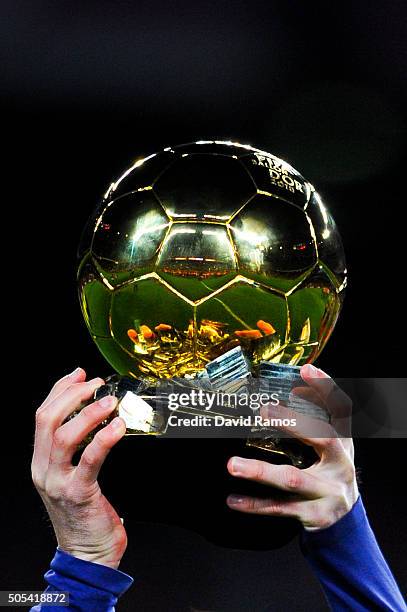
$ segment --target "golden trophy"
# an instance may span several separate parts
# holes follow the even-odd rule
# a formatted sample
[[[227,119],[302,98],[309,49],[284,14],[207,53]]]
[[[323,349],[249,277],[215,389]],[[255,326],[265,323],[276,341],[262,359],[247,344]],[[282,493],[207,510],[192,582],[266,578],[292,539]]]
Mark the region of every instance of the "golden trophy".
[[[265,364],[275,364],[273,372],[315,361],[328,340],[341,310],[346,284],[346,269],[342,242],[335,223],[314,187],[286,162],[267,152],[234,142],[199,141],[165,149],[135,162],[109,187],[100,205],[91,217],[84,232],[79,250],[78,288],[82,312],[92,338],[103,355],[121,378],[110,381],[109,392],[119,391],[120,398],[127,397],[122,407],[128,434],[159,434],[163,432],[162,416],[140,403],[132,419],[127,393],[131,387],[143,397],[162,380],[199,381],[218,364],[217,376],[226,373],[224,365],[233,357],[235,377],[250,375],[256,377]],[[259,440],[256,444],[274,452],[280,452],[277,444]]]

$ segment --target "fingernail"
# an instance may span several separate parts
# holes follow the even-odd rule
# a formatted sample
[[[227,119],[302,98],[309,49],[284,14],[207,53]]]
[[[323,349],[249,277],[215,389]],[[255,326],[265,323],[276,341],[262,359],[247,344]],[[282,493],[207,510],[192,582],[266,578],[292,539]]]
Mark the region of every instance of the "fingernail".
[[[237,505],[241,504],[244,500],[244,498],[240,496],[231,494],[233,495],[229,495],[227,499],[227,503],[230,505]]]
[[[105,384],[104,380],[98,377],[97,377],[87,381],[87,384],[92,387],[96,385],[98,386],[96,388],[103,386]]]
[[[316,367],[311,364],[306,364],[306,373],[311,376],[317,377],[318,373],[318,371]]]
[[[76,369],[72,371],[69,375],[69,377],[73,377],[73,378],[77,376],[81,370],[80,366],[79,368],[78,366]]]
[[[245,460],[238,457],[233,457],[231,463],[232,471],[236,473],[244,471],[246,463]]]
[[[109,396],[105,396],[99,400],[99,405],[103,408],[108,408],[112,406],[116,403],[116,398],[108,395]]]
[[[116,430],[124,428],[123,427],[123,421],[121,418],[117,417],[116,418],[112,420],[111,424],[112,428]]]

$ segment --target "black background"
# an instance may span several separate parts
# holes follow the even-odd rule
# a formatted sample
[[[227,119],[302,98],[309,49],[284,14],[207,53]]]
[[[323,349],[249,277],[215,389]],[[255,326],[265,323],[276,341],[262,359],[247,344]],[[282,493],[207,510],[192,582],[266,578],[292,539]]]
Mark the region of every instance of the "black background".
[[[402,2],[228,2],[14,2],[3,0],[1,7],[1,111],[3,151],[2,203],[4,339],[3,394],[3,426],[2,505],[4,509],[1,561],[1,589],[43,588],[42,576],[56,546],[42,506],[29,480],[34,412],[55,380],[79,364],[92,376],[111,373],[85,329],[75,294],[76,248],[83,225],[107,187],[133,160],[169,145],[201,139],[230,139],[259,146],[288,160],[314,184],[325,199],[340,228],[347,253],[350,283],[342,315],[318,365],[337,377],[405,376],[405,193],[407,58],[406,10]],[[139,582],[123,599],[118,609],[181,611],[191,605],[203,610],[325,610],[320,589],[300,554],[291,523],[269,520],[260,522],[233,514],[223,506],[227,492],[240,490],[225,475],[226,460],[237,448],[231,443],[193,441],[125,440],[112,452],[102,473],[103,488],[125,518],[130,543],[122,567]],[[405,440],[368,440],[356,442],[356,461],[361,470],[361,489],[373,528],[402,589],[406,590],[406,521],[404,485]],[[191,532],[189,528],[222,543],[276,549],[266,552],[240,551],[217,547]],[[179,526],[166,528],[166,521]]]

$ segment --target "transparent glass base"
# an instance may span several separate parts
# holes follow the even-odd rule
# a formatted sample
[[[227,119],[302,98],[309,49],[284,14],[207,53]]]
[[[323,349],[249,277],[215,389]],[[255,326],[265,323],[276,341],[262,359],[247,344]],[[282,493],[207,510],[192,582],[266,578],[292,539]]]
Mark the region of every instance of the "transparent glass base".
[[[175,412],[168,408],[168,392],[160,392],[161,387],[152,387],[149,382],[133,379],[115,374],[106,380],[106,384],[100,387],[95,393],[94,400],[110,394],[118,398],[117,408],[108,419],[101,424],[98,429],[105,425],[116,416],[123,418],[127,426],[126,435],[146,436],[163,436],[167,433],[169,416]],[[246,439],[245,447],[249,454],[261,459],[275,461],[279,463],[289,463],[300,468],[307,468],[318,458],[312,448],[293,438],[281,437],[276,429],[252,428],[252,435]],[[279,364],[266,364],[262,371],[262,381],[263,389],[267,388],[267,383],[271,380],[274,389],[278,388],[280,397],[288,396],[294,380],[299,378],[299,367],[287,366]],[[226,408],[212,412],[190,405],[177,407],[177,415],[197,416],[207,419],[223,416],[227,418],[236,414]],[[231,357],[227,360],[223,359],[222,366],[225,370],[220,377],[215,363],[209,372],[213,374],[212,380],[226,381],[231,370],[231,362],[242,374],[242,369],[239,354],[232,363]],[[182,389],[188,392],[193,386],[193,382],[181,379]],[[83,445],[90,441],[97,430],[88,435]],[[203,376],[199,382],[203,386],[206,382]],[[229,380],[229,389],[232,381]]]

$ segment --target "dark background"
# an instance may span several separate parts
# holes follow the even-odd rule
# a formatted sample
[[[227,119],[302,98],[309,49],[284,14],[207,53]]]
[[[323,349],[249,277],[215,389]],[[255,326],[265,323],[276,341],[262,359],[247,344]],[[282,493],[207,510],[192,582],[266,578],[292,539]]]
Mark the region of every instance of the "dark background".
[[[3,252],[3,337],[7,339],[3,372],[3,411],[12,418],[3,421],[2,505],[3,509],[1,589],[43,589],[42,577],[55,548],[51,529],[29,478],[34,412],[55,380],[79,364],[92,376],[111,373],[90,339],[80,314],[75,285],[76,248],[83,225],[111,181],[135,159],[170,145],[201,139],[230,139],[259,146],[288,160],[314,184],[325,199],[342,232],[350,271],[349,289],[339,324],[317,365],[337,376],[368,377],[405,376],[405,183],[407,64],[406,8],[402,1],[316,2],[132,2],[100,0],[89,2],[3,0],[1,7],[1,93]],[[227,492],[239,490],[225,475],[226,460],[237,448],[229,441],[125,440],[111,453],[102,476],[104,489],[126,520],[130,544],[121,568],[136,577],[136,584],[117,607],[123,610],[184,611],[190,604],[205,611],[325,610],[319,587],[298,550],[294,524],[267,519],[260,521],[235,515],[223,506]],[[401,587],[407,589],[404,471],[405,440],[366,440],[356,442],[356,461],[361,470],[361,488],[372,526]],[[233,550],[210,544],[196,532],[233,547],[275,548],[266,552]]]

